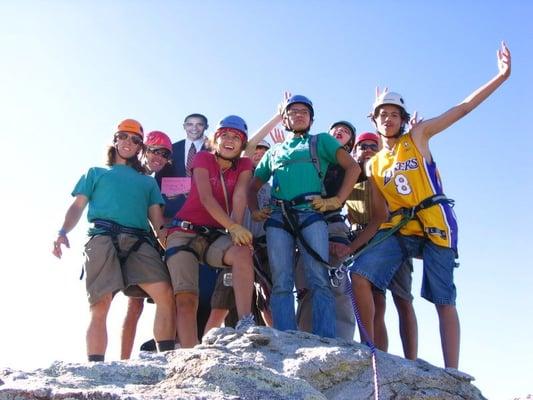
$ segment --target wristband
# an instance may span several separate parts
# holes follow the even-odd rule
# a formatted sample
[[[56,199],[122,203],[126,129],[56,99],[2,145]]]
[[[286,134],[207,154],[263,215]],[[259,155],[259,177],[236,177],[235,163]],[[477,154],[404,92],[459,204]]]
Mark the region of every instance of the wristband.
[[[62,228],[58,231],[58,235],[61,236],[66,237],[67,235],[67,233],[65,229],[63,228]]]

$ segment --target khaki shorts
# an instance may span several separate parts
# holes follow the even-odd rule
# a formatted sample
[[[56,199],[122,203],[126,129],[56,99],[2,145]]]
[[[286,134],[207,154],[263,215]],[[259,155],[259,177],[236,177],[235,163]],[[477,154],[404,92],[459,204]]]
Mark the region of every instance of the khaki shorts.
[[[175,231],[167,238],[167,250],[176,247],[186,246],[192,249],[200,258],[199,260],[191,251],[181,250],[167,259],[167,264],[171,278],[174,294],[187,292],[198,294],[199,288],[199,277],[198,264],[201,262],[213,267],[222,268],[230,267],[222,263],[225,252],[233,245],[229,235],[223,234],[219,237],[210,245],[204,237],[195,233],[179,231]]]
[[[105,235],[96,235],[89,240],[85,246],[85,258],[84,267],[86,274],[86,287],[89,303],[92,305],[96,303],[105,295],[110,293],[113,295],[122,290],[127,296],[136,297],[149,297],[137,284],[171,281],[168,272],[156,249],[148,243],[142,243],[138,250],[130,253],[122,270],[111,236]],[[136,236],[125,234],[118,234],[118,242],[121,249],[129,249],[137,240]]]
[[[328,232],[329,240],[333,242],[340,243],[349,244],[349,240],[348,238],[350,230],[348,226],[343,222],[335,222],[331,223],[328,223],[327,228],[328,226]],[[331,267],[336,267],[340,266],[344,259],[340,259],[330,254],[329,262]]]
[[[211,299],[211,309],[225,309],[229,310],[236,307],[233,286],[226,286],[224,283],[224,275],[229,271],[220,271],[218,275],[215,287]]]

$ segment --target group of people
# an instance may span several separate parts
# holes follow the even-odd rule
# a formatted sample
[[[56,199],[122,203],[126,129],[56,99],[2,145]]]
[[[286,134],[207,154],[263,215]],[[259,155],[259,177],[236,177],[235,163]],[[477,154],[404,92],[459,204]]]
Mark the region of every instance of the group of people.
[[[280,330],[305,330],[320,336],[353,340],[357,317],[361,340],[371,343],[386,352],[388,343],[384,317],[386,289],[391,290],[398,313],[405,358],[416,359],[418,334],[411,290],[413,258],[423,259],[422,297],[436,305],[445,367],[458,368],[460,335],[453,275],[457,256],[457,225],[450,198],[445,197],[437,168],[429,148],[429,139],[465,116],[489,96],[511,75],[511,55],[504,43],[497,54],[498,74],[458,104],[434,119],[420,120],[411,117],[401,95],[389,91],[377,92],[370,116],[376,131],[359,134],[349,121],[335,121],[326,133],[310,134],[316,109],[306,96],[287,94],[273,117],[250,137],[245,120],[233,114],[219,121],[211,140],[207,140],[208,119],[202,114],[189,114],[184,121],[185,139],[173,144],[166,134],[157,130],[145,135],[141,123],[130,118],[119,123],[108,151],[107,166],[90,168],[80,179],[72,192],[73,199],[54,244],[53,254],[61,258],[63,245],[69,246],[67,235],[76,225],[87,205],[90,239],[85,246],[84,270],[91,317],[87,333],[87,352],[89,361],[103,361],[107,344],[106,319],[113,296],[120,291],[130,298],[122,335],[122,358],[130,357],[137,323],[146,298],[155,303],[154,338],[158,351],[195,346],[209,329],[221,325],[234,312],[235,330],[245,330],[259,322]],[[275,131],[272,144],[265,140],[269,132]],[[276,129],[281,123],[286,135]]]

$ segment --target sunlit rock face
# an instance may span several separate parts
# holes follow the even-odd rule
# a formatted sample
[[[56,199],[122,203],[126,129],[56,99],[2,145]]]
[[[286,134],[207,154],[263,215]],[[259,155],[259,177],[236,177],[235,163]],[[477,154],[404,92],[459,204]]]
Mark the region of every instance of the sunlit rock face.
[[[366,346],[357,343],[323,338],[302,332],[283,332],[263,327],[253,327],[242,333],[229,328],[211,330],[201,344],[192,349],[158,353],[141,352],[137,360],[79,364],[56,362],[47,368],[27,372],[8,369],[0,371],[0,400],[51,399],[115,400],[158,399],[242,399],[264,399],[268,400],[315,399],[375,399],[374,370],[372,366],[372,354]],[[484,399],[480,391],[471,384],[472,377],[456,370],[438,368],[422,360],[414,362],[378,351],[376,355],[379,399],[410,399]]]

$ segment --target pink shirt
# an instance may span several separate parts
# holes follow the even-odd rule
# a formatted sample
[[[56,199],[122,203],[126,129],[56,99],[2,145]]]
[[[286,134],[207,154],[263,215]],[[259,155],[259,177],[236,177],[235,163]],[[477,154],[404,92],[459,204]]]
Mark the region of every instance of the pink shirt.
[[[230,168],[223,173],[224,180],[228,198],[229,210],[226,210],[226,204],[220,176],[220,168],[213,153],[202,151],[196,155],[192,165],[192,169],[202,168],[208,171],[213,196],[223,209],[230,215],[232,210],[232,200],[234,191],[239,175],[245,171],[251,171],[253,167],[252,161],[246,157],[239,158],[235,163],[235,167]],[[201,203],[197,187],[193,178],[190,192],[183,206],[176,214],[176,218],[190,222],[195,225],[205,226],[217,228],[223,228],[210,214]]]

